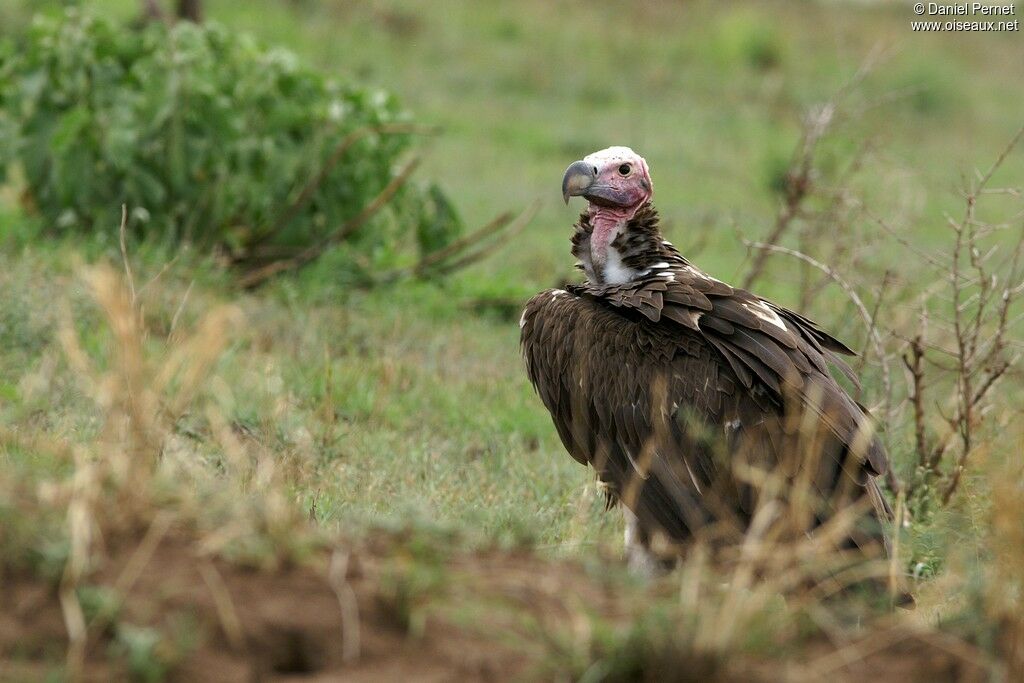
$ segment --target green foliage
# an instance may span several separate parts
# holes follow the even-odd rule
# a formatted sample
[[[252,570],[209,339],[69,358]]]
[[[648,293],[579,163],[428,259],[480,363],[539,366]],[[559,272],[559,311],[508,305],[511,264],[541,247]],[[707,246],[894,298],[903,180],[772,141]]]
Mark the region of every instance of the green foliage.
[[[427,190],[427,200],[424,204],[417,226],[417,239],[421,252],[428,253],[441,249],[458,237],[462,224],[456,209],[439,186],[432,183]]]
[[[121,598],[114,589],[108,586],[87,584],[78,587],[76,593],[85,618],[87,622],[93,622],[98,619],[108,620],[117,618],[121,605]]]
[[[134,32],[84,12],[69,10],[58,20],[37,18],[22,45],[0,50],[0,166],[9,171],[20,166],[30,201],[54,233],[96,233],[114,241],[122,203],[130,207],[130,227],[138,234],[226,249],[237,260],[247,260],[253,251],[284,255],[321,242],[375,199],[392,178],[394,165],[411,144],[409,132],[367,134],[347,147],[339,162],[317,183],[312,183],[346,137],[359,130],[408,121],[394,97],[383,92],[336,83],[301,65],[292,52],[260,48],[253,40],[214,23],[201,27],[185,22],[170,28],[158,22]],[[410,187],[376,219],[379,224],[354,236],[354,248],[372,254],[391,245],[406,243],[393,233],[417,225],[420,244],[431,249],[443,246],[458,232],[459,222],[438,187],[423,191]]]
[[[116,659],[122,660],[126,666],[132,680],[148,683],[154,683],[164,680],[168,675],[171,663],[165,651],[167,647],[162,647],[162,637],[159,631],[153,628],[122,623],[117,626],[115,641],[111,644],[111,655]]]

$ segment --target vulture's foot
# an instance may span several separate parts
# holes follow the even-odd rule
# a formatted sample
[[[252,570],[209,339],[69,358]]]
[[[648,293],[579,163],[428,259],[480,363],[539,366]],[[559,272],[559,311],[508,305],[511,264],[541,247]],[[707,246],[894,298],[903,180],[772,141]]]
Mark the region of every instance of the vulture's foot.
[[[665,575],[674,570],[678,561],[675,557],[667,558],[657,552],[651,547],[652,539],[649,533],[641,528],[638,518],[627,507],[622,507],[625,524],[624,543],[628,569],[636,576],[646,579],[654,579]]]

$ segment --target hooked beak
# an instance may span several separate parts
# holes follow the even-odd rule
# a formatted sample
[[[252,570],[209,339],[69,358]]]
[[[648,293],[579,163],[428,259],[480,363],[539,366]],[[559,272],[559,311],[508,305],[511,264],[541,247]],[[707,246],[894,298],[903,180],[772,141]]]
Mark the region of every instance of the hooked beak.
[[[597,175],[597,169],[592,165],[581,160],[572,163],[566,170],[562,183],[562,193],[564,201],[568,203],[570,197],[583,196],[590,202],[600,206],[615,207],[630,206],[631,198],[627,192],[598,182]]]
[[[583,196],[596,180],[596,172],[593,166],[583,161],[576,161],[569,166],[565,172],[562,183],[562,196],[567,205],[570,197],[579,196]]]

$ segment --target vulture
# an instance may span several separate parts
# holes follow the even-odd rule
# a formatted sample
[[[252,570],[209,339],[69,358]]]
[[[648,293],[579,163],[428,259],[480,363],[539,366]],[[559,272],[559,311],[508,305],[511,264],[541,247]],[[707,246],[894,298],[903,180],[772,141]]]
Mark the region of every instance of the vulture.
[[[610,147],[570,164],[562,180],[563,199],[580,196],[589,202],[574,228],[571,250],[586,278],[584,283],[543,291],[528,301],[520,321],[521,345],[529,378],[551,416],[563,446],[576,461],[594,468],[612,503],[620,503],[624,513],[626,559],[631,569],[648,575],[666,572],[687,546],[699,537],[721,538],[749,529],[764,494],[781,499],[801,483],[821,498],[807,509],[805,535],[820,530],[848,504],[867,511],[861,523],[843,527],[836,548],[890,550],[885,530],[892,513],[875,480],[888,470],[887,457],[867,410],[852,398],[831,373],[832,366],[857,380],[840,357],[854,352],[808,318],[710,276],[688,261],[659,231],[659,215],[652,203],[653,186],[647,162],[628,147]],[[786,484],[772,489],[770,474]]]

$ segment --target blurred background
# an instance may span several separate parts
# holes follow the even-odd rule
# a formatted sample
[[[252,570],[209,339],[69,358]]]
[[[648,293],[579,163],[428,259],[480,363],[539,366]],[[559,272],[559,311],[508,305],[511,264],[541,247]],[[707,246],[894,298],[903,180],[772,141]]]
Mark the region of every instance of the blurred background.
[[[0,6],[0,458],[0,492],[48,490],[115,452],[147,465],[147,486],[137,485],[117,459],[93,479],[145,498],[145,505],[95,504],[95,519],[119,519],[124,510],[171,507],[217,539],[203,546],[262,566],[303,554],[308,531],[358,535],[409,524],[443,528],[538,554],[593,564],[621,552],[621,519],[608,513],[591,473],[567,456],[522,369],[516,324],[523,303],[537,291],[577,279],[568,243],[580,204],[562,205],[559,179],[570,162],[610,145],[628,145],[648,159],[666,237],[704,270],[813,317],[862,354],[855,366],[866,382],[859,397],[879,418],[896,467],[886,491],[907,513],[900,565],[921,580],[923,623],[961,613],[960,579],[1017,571],[981,563],[1020,527],[989,521],[992,481],[1021,482],[1013,463],[1024,383],[1016,365],[1020,349],[1022,148],[1013,146],[1023,121],[1024,45],[1020,32],[915,32],[909,3],[790,0],[735,2],[648,0],[643,2],[318,0],[5,0]],[[26,496],[0,510],[2,554],[52,577],[70,575],[76,539],[64,498]],[[1021,592],[978,580],[972,586],[1000,597],[971,642],[995,643]],[[1015,629],[1018,663],[1024,663],[1024,626]],[[1024,506],[1011,484],[1002,509]],[[414,608],[401,604],[408,628],[415,630]],[[591,661],[585,657],[566,669],[578,676]]]
[[[564,244],[577,207],[562,208],[556,195],[559,173],[571,160],[614,143],[632,146],[649,160],[657,186],[657,200],[673,238],[682,246],[701,245],[700,262],[727,280],[738,278],[748,253],[736,236],[756,237],[769,231],[785,188],[784,175],[799,141],[807,110],[831,99],[866,63],[870,70],[845,98],[821,152],[824,171],[836,173],[856,155],[863,170],[849,180],[858,198],[906,237],[924,241],[942,234],[943,215],[960,207],[956,191],[963,177],[992,160],[1020,124],[1020,108],[1013,94],[1024,69],[1024,52],[1019,33],[914,33],[910,9],[900,2],[646,2],[632,7],[614,3],[532,2],[515,3],[453,2],[438,6],[415,2],[255,1],[242,4],[209,0],[202,3],[203,17],[271,46],[292,50],[303,63],[337,82],[391,92],[418,123],[440,126],[443,132],[430,142],[422,175],[443,184],[469,225],[481,225],[504,208],[521,208],[537,197],[545,200],[541,213],[503,256],[488,264],[489,275],[529,292],[571,274]],[[35,12],[58,17],[68,3],[12,0],[2,8],[2,32],[13,40],[27,29]],[[76,3],[115,24],[139,19],[143,3],[125,0]],[[1010,159],[1005,172],[1020,174],[1021,160]]]
[[[395,500],[454,521],[469,516],[493,532],[510,527],[560,544],[576,509],[565,505],[590,478],[561,453],[546,417],[522,376],[515,323],[522,303],[535,292],[576,278],[567,243],[580,205],[563,206],[558,195],[561,172],[573,160],[610,145],[629,145],[648,158],[667,237],[702,268],[818,318],[865,355],[866,402],[891,422],[888,437],[902,477],[916,477],[908,383],[901,381],[899,357],[920,325],[922,300],[937,319],[927,343],[948,351],[950,292],[943,287],[955,221],[964,214],[964,194],[998,158],[1022,122],[1017,90],[1024,76],[1024,46],[1018,33],[917,33],[910,10],[899,2],[701,2],[587,3],[551,1],[426,3],[280,0],[178,2],[13,0],[2,5],[0,118],[6,179],[0,199],[8,292],[20,292],[6,313],[4,353],[9,397],[20,397],[21,372],[58,352],[48,341],[57,319],[48,302],[65,290],[87,301],[80,283],[58,284],[82,260],[136,260],[137,277],[167,272],[145,310],[146,324],[158,337],[199,316],[203,299],[242,302],[252,328],[237,342],[257,355],[223,370],[237,393],[228,409],[235,420],[292,444],[281,421],[281,395],[294,399],[293,429],[316,433],[319,403],[332,400],[331,433],[306,464],[330,481],[317,512],[325,518],[392,513]],[[1015,151],[1002,161],[978,219],[1000,226],[1020,211],[1016,195],[993,191],[1024,180],[1024,156]],[[843,286],[805,261],[752,248],[754,241],[771,241],[829,265],[888,326],[869,350],[869,331]],[[549,524],[536,525],[500,483],[506,475],[529,486]],[[433,483],[424,490],[404,470],[411,457]],[[983,248],[1013,241],[1009,231],[993,230]],[[53,423],[85,419],[71,409],[48,416]],[[937,403],[957,380],[937,375]],[[571,533],[617,535],[603,524]],[[79,322],[99,350],[104,336]],[[537,484],[539,469],[559,476]]]

